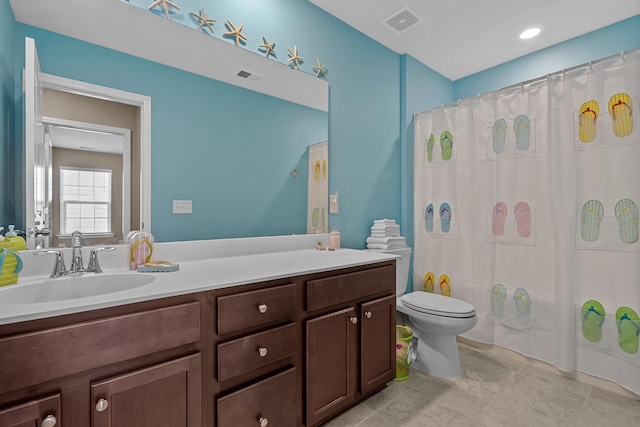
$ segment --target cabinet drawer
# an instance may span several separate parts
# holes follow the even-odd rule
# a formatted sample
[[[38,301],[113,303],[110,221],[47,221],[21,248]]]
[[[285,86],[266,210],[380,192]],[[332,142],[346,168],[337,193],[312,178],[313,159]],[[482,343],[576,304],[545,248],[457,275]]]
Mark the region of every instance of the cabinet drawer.
[[[295,427],[296,423],[298,403],[296,389],[296,367],[233,393],[217,400],[217,416],[218,420],[217,427],[255,427],[260,425],[259,419],[265,418],[269,426],[288,427]]]
[[[200,341],[200,302],[194,302],[185,304],[96,320],[0,339],[0,377],[3,383],[3,390],[8,391],[40,383],[160,351],[195,342]]]
[[[220,335],[280,320],[293,319],[295,312],[295,306],[296,284],[289,284],[260,290],[245,292],[227,296],[217,297],[217,313],[218,334]]]
[[[387,291],[395,292],[395,265],[387,265],[357,272],[339,275],[321,279],[308,281],[306,285],[306,307],[307,311],[312,311],[342,303],[348,302],[365,296]]]
[[[56,425],[62,425],[61,414],[60,393],[52,396],[31,401],[23,404],[10,407],[0,411],[0,426],[5,427],[10,427],[39,426],[47,417],[51,417],[56,421]]]
[[[255,334],[218,345],[218,380],[223,381],[293,355],[296,351],[296,332],[294,323],[261,333]],[[259,352],[263,349],[263,355]]]

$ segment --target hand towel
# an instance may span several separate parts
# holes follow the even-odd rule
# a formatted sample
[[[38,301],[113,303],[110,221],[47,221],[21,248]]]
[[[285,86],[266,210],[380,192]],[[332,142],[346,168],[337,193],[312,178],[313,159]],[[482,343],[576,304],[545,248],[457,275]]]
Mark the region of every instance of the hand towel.
[[[383,237],[381,238],[388,237],[398,237],[401,235],[400,234],[398,231],[388,232],[379,231],[381,232],[376,231],[372,231],[371,233],[371,237]]]
[[[392,243],[388,244],[376,243],[370,243],[372,244],[367,244],[367,248],[372,249],[380,249],[387,250],[398,249],[407,247],[408,246],[404,243]]]
[[[376,225],[386,225],[384,226],[391,225],[396,225],[396,224],[395,220],[383,219],[379,220],[374,220],[373,224]]]
[[[381,244],[400,243],[405,243],[406,241],[404,237],[369,237],[366,239],[366,243],[377,243]]]
[[[396,231],[394,230],[400,231],[400,226],[398,225],[386,225],[388,226],[382,225],[375,225],[371,227],[372,232],[373,231]]]

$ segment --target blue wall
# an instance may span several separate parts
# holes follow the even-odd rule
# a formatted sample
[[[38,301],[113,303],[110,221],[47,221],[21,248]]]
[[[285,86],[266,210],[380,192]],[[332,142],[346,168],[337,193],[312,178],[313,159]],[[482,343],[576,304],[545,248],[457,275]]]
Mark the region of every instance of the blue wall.
[[[306,232],[306,179],[293,179],[289,173],[296,167],[305,178],[307,169],[306,146],[327,138],[327,113],[247,90],[32,27],[18,24],[16,45],[23,45],[24,36],[35,38],[42,72],[147,95],[152,98],[152,231],[159,241],[271,235]],[[193,199],[193,215],[172,215],[172,199]]]
[[[306,191],[306,180],[290,181],[289,172],[296,166],[305,177],[307,167],[300,148],[321,139],[311,137],[278,151],[271,142],[282,140],[286,135],[315,127],[315,121],[301,112],[295,119],[281,106],[281,113],[294,128],[266,128],[258,113],[266,107],[266,101],[254,101],[255,94],[247,91],[234,103],[227,100],[237,89],[197,76],[21,24],[16,24],[16,70],[23,66],[23,36],[35,37],[44,72],[152,96],[152,229],[158,240],[196,239],[305,232],[306,204],[290,206],[293,193]],[[400,218],[400,99],[398,55],[377,43],[308,2],[295,0],[277,0],[263,6],[251,1],[203,2],[171,14],[171,19],[196,27],[188,13],[205,6],[208,16],[217,20],[214,29],[218,38],[226,30],[222,25],[227,18],[237,25],[244,23],[249,42],[245,48],[256,51],[263,34],[277,43],[278,61],[287,62],[286,47],[297,45],[301,56],[306,60],[301,69],[309,72],[317,57],[327,66],[330,85],[329,142],[330,192],[340,192],[340,213],[329,217],[330,225],[341,229],[343,246],[363,248],[372,221],[378,217]],[[193,199],[194,213],[186,217],[171,214],[171,199]],[[268,168],[272,157],[289,157],[290,169],[276,171]],[[301,222],[300,227],[292,228],[282,209],[290,214],[295,210]],[[223,133],[217,131],[216,122],[235,124],[236,132]],[[249,98],[255,106],[253,112],[239,109]],[[185,105],[193,106],[188,115],[183,111]]]
[[[14,221],[14,215],[11,203],[15,198],[16,172],[14,168],[14,137],[15,109],[14,86],[15,79],[14,68],[14,32],[16,23],[8,1],[0,1],[0,196],[0,226],[6,227],[9,221]]]
[[[633,17],[592,32],[489,69],[455,81],[453,94],[454,100],[471,97],[524,81],[539,77],[568,68],[619,53],[626,50],[630,50],[640,47],[640,15]]]
[[[340,212],[329,216],[330,226],[341,229],[342,245],[346,247],[363,248],[374,219],[389,218],[400,220],[401,195],[400,191],[400,166],[401,144],[399,133],[400,123],[400,73],[398,61],[399,55],[386,48],[307,1],[293,0],[273,0],[265,3],[252,0],[219,1],[214,0],[199,0],[197,4],[190,6],[191,11],[205,7],[208,16],[217,20],[214,26],[214,37],[222,38],[226,29],[224,23],[228,19],[236,26],[244,24],[243,32],[249,39],[243,47],[256,53],[264,35],[271,42],[276,41],[277,61],[287,63],[287,49],[297,46],[299,55],[305,59],[300,69],[310,73],[318,58],[328,69],[327,79],[330,83],[329,184],[330,193],[340,192]],[[197,27],[196,21],[184,10],[171,12],[171,19],[193,28]],[[131,0],[132,4],[146,9],[149,3],[142,0]],[[163,16],[161,8],[151,12]]]

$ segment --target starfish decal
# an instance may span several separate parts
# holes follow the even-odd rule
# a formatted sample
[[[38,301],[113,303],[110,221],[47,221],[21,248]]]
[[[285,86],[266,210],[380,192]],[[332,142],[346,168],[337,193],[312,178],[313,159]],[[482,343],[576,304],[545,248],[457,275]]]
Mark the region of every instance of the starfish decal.
[[[274,49],[276,44],[275,42],[271,43],[270,44],[267,40],[263,35],[263,40],[264,44],[259,46],[261,48],[265,49],[265,56],[268,58],[271,54],[276,58],[278,58]]]
[[[240,24],[238,28],[237,28],[232,24],[230,20],[227,20],[226,24],[227,26],[231,31],[227,32],[224,33],[224,36],[230,37],[234,37],[236,46],[239,46],[240,40],[246,41],[247,39],[248,38],[241,33],[244,24]]]
[[[150,10],[155,7],[158,6],[162,6],[164,13],[166,18],[169,19],[169,7],[176,8],[174,9],[180,10],[180,8],[169,0],[157,0],[147,8]]]
[[[297,46],[294,46],[294,50],[292,51],[291,49],[287,48],[290,57],[287,62],[294,62],[296,67],[298,70],[300,69],[299,64],[300,62],[304,62],[303,58],[301,58],[298,54]]]
[[[325,78],[326,78],[326,66],[321,65],[321,64],[318,58],[317,59],[317,66],[312,66],[313,71],[317,72],[316,73],[316,77],[320,77],[321,76]]]
[[[203,7],[199,15],[195,13],[191,12],[190,11],[190,15],[199,20],[199,24],[196,31],[200,31],[204,26],[208,27],[213,35],[214,31],[211,25],[212,24],[216,22],[216,20],[214,19],[209,19],[206,15],[205,9]]]

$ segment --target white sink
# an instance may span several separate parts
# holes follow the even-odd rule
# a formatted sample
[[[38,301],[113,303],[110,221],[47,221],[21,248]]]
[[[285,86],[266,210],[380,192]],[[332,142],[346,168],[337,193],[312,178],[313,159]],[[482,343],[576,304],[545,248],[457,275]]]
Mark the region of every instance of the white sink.
[[[10,285],[0,289],[0,305],[29,304],[68,300],[103,295],[128,290],[146,285],[154,281],[155,276],[144,274],[133,273],[131,274],[114,274],[110,275],[104,274],[87,275],[50,279],[37,283],[21,285]]]

